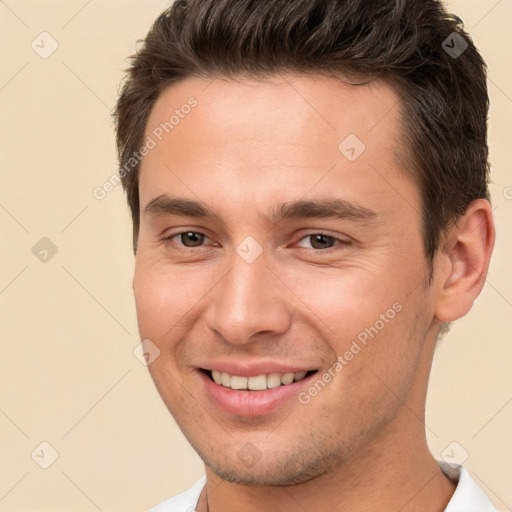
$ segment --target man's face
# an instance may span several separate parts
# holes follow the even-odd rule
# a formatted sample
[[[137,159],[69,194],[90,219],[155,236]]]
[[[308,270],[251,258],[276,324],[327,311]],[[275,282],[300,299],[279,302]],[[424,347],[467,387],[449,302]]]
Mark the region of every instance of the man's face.
[[[216,473],[231,481],[272,485],[302,482],[385,444],[397,446],[407,438],[407,431],[423,428],[421,418],[431,350],[436,332],[434,293],[424,285],[428,270],[422,243],[419,191],[400,166],[394,153],[399,135],[398,97],[389,86],[378,82],[356,87],[329,78],[289,77],[264,82],[190,79],[167,89],[156,101],[145,131],[157,144],[142,161],[140,180],[141,218],[134,286],[141,339],[150,339],[161,352],[149,368],[160,395],[195,450]],[[214,216],[203,216],[200,211],[172,201],[177,199],[198,202]],[[299,201],[336,205],[336,214],[324,215],[322,206],[290,204]],[[172,130],[162,137],[162,126],[175,113]],[[191,96],[198,102],[193,108],[182,108]]]

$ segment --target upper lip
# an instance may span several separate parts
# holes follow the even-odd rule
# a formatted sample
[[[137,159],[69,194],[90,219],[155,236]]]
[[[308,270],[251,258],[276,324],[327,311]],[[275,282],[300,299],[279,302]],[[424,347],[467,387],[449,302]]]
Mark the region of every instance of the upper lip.
[[[293,365],[289,363],[272,361],[226,361],[206,361],[198,367],[204,370],[215,370],[226,373],[233,376],[243,376],[250,377],[264,374],[279,373],[283,374],[288,373],[295,373],[313,371],[318,369],[316,368],[300,364]]]

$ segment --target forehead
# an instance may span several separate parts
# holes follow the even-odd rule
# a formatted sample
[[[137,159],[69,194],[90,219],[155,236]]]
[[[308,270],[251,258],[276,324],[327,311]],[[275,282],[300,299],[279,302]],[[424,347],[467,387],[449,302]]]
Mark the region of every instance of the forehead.
[[[372,81],[362,85],[351,85],[334,78],[321,76],[290,76],[264,79],[212,79],[190,78],[169,87],[159,96],[149,116],[145,136],[154,140],[155,146],[142,161],[140,180],[141,207],[158,194],[167,193],[172,186],[191,194],[206,196],[214,190],[220,198],[222,190],[227,198],[250,192],[255,198],[264,195],[270,200],[287,193],[301,196],[314,187],[324,194],[343,183],[347,192],[359,187],[358,194],[370,196],[384,192],[390,177],[397,180],[396,174],[402,174],[396,157],[400,126],[400,101],[396,92],[385,82]],[[323,183],[315,185],[321,178]]]
[[[146,128],[147,135],[156,127],[169,121],[174,111],[180,111],[191,97],[197,99],[197,105],[187,116],[194,120],[184,123],[182,116],[169,133],[173,138],[190,135],[191,130],[207,144],[213,144],[220,149],[234,141],[251,140],[262,144],[277,143],[288,143],[292,141],[310,142],[312,149],[319,139],[335,142],[345,135],[356,132],[360,139],[373,146],[395,136],[399,118],[399,98],[394,90],[387,83],[375,80],[358,85],[351,85],[338,79],[322,76],[284,75],[263,80],[218,78],[210,80],[197,78],[190,78],[169,87],[162,92],[152,109]]]

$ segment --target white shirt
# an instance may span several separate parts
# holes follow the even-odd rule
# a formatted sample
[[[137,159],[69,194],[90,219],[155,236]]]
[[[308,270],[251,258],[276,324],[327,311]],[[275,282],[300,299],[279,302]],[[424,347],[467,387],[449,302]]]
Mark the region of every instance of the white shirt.
[[[440,463],[441,468],[446,475],[457,485],[454,493],[447,507],[444,512],[497,512],[497,510],[482,490],[471,477],[466,469],[461,466],[452,470],[442,463]],[[192,487],[178,495],[175,496],[148,510],[147,512],[195,512],[199,497],[206,482],[206,477],[201,477]]]

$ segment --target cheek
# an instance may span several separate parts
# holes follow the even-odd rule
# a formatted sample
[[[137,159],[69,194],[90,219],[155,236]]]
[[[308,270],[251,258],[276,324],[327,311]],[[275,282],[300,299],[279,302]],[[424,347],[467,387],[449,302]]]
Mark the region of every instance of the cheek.
[[[399,281],[366,269],[346,269],[333,272],[332,277],[318,274],[314,279],[295,276],[297,295],[301,297],[305,305],[301,310],[330,347],[333,365],[337,359],[339,364],[330,371],[337,375],[335,388],[350,401],[341,391],[349,389],[358,391],[353,393],[360,401],[366,399],[375,406],[374,398],[388,393],[379,378],[393,386],[401,395],[411,377],[409,373],[421,351],[418,334],[413,326],[417,323],[417,317],[426,314],[418,305],[419,298],[410,295],[410,290]],[[361,410],[357,402],[350,406]]]
[[[314,321],[327,340],[333,340],[333,348],[344,349],[346,344],[372,326],[378,321],[379,332],[383,330],[383,321],[387,324],[397,316],[397,312],[392,305],[400,299],[400,292],[395,283],[388,283],[385,278],[370,270],[362,268],[348,268],[344,269],[328,269],[329,273],[321,272],[309,272],[307,276],[298,274],[291,277],[296,295],[301,298],[304,306],[300,309]],[[380,319],[384,314],[384,320]]]
[[[164,322],[166,324],[173,309],[172,292],[171,283],[160,274],[156,272],[150,267],[145,267],[137,263],[134,278],[134,294],[136,306],[139,329],[141,338],[148,338],[154,340],[159,338],[158,333],[162,330]],[[163,313],[165,309],[166,314]]]
[[[198,273],[190,270],[182,270],[165,262],[147,258],[142,255],[136,259],[134,279],[134,293],[140,334],[143,337],[158,340],[175,338],[176,333],[175,329],[180,329],[180,325],[189,312],[198,305],[208,286]],[[167,334],[173,329],[172,335]]]
[[[187,398],[181,381],[182,377],[179,371],[180,362],[177,356],[179,349],[179,340],[185,336],[186,328],[184,321],[187,312],[193,307],[194,297],[186,301],[186,297],[194,286],[189,273],[187,281],[183,273],[178,272],[164,261],[145,255],[143,251],[137,253],[133,285],[139,331],[141,340],[148,339],[157,346],[160,352],[158,357],[147,367],[156,387],[164,402],[173,415],[185,407]]]

